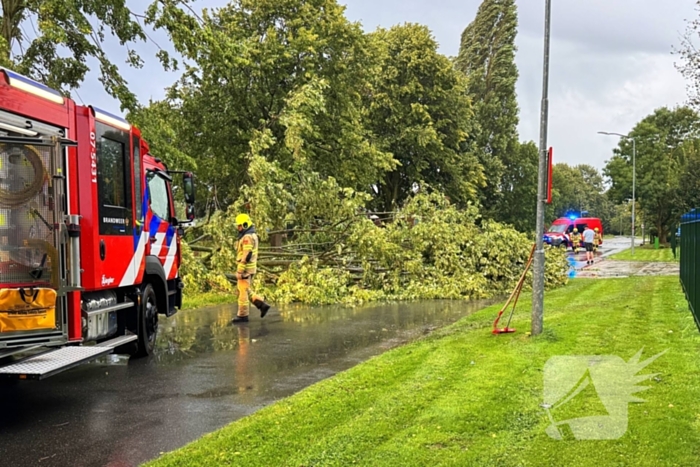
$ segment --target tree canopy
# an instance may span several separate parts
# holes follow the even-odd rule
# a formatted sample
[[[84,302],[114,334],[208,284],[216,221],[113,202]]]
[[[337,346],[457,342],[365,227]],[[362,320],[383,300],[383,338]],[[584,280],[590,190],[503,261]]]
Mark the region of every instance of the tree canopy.
[[[700,18],[695,18],[686,22],[686,30],[681,39],[680,48],[675,50],[675,53],[681,57],[681,61],[675,65],[686,79],[688,84],[689,101],[691,106],[697,110],[700,106],[700,51],[697,47],[697,41],[700,37]],[[696,1],[699,8],[700,6],[700,1]]]
[[[493,217],[500,221],[513,225],[518,231],[530,233],[535,231],[537,188],[537,177],[539,150],[534,142],[516,143],[503,155],[504,171],[500,183],[500,199]]]
[[[503,182],[502,177],[506,172],[517,171],[517,167],[505,165],[514,160],[513,154],[519,153],[517,128],[518,120],[518,109],[515,88],[518,77],[518,71],[515,62],[515,40],[517,33],[517,10],[514,0],[484,0],[481,4],[474,20],[462,33],[459,55],[456,60],[456,67],[468,76],[468,94],[473,104],[476,123],[473,138],[479,159],[483,166],[487,181],[486,186],[480,191],[480,200],[486,214],[493,216],[498,210]]]
[[[95,59],[99,65],[101,81],[107,93],[120,101],[123,109],[136,109],[138,101],[119,71],[118,67],[102,48],[107,35],[115,36],[121,45],[126,47],[127,63],[135,67],[142,66],[142,59],[129,45],[147,38],[137,15],[128,8],[125,0],[82,0],[78,2],[59,0],[3,0],[0,33],[0,64],[39,81],[68,95],[70,91],[79,87],[90,69],[88,59]]]
[[[476,200],[477,191],[483,184],[482,167],[474,154],[474,147],[467,142],[474,125],[470,102],[466,94],[466,80],[447,58],[437,52],[437,44],[428,29],[422,25],[408,24],[387,29],[380,29],[370,35],[379,53],[380,65],[378,72],[372,76],[372,93],[366,98],[370,129],[376,137],[382,149],[393,155],[400,165],[385,174],[374,190],[382,209],[388,211],[395,209],[425,183],[439,190],[460,205]]]
[[[658,109],[638,123],[629,134],[636,142],[636,198],[645,220],[650,224],[656,234],[664,241],[669,230],[673,228],[682,212],[688,208],[692,199],[698,195],[691,190],[698,184],[688,181],[688,170],[695,170],[700,126],[700,118],[696,112],[687,107],[678,107],[673,109],[663,108]],[[619,202],[632,197],[632,140],[623,139],[605,168],[604,173],[611,180],[610,196],[612,200]]]
[[[595,167],[585,164],[571,166],[565,163],[558,163],[553,166],[553,204],[547,208],[552,217],[560,217],[573,214],[578,216],[583,215],[600,218],[606,231],[612,227],[611,220],[614,215],[614,207],[608,196],[603,176]]]
[[[216,193],[222,205],[230,205],[238,198],[241,186],[250,181],[248,170],[253,156],[259,156],[278,165],[281,170],[299,173],[301,167],[335,178],[344,186],[366,190],[396,165],[392,155],[382,149],[376,138],[366,127],[367,110],[362,101],[371,94],[370,76],[378,69],[373,44],[357,24],[347,21],[342,7],[332,0],[233,0],[226,6],[203,14],[200,21],[175,4],[166,2],[149,12],[155,24],[169,32],[176,49],[188,63],[184,76],[169,92],[170,107],[180,115],[179,145],[197,156],[202,177]]]

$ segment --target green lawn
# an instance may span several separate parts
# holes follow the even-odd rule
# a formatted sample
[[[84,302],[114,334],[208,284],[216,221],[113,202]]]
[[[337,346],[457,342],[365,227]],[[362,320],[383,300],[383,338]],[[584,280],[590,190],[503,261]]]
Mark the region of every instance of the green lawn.
[[[568,286],[547,294],[545,305],[545,334],[529,338],[529,297],[523,297],[513,324],[519,331],[512,335],[491,336],[490,325],[498,307],[489,308],[417,342],[397,348],[230,425],[148,465],[157,466],[346,466],[350,465],[381,466],[698,466],[700,455],[700,336],[689,312],[676,277],[638,277],[626,279],[574,280]],[[637,395],[647,402],[629,404],[628,432],[616,440],[593,441],[553,440],[545,434],[549,421],[543,409],[543,369],[549,357],[569,355],[617,355],[627,361],[643,347],[643,359],[668,351],[641,373],[659,373],[655,378],[641,383],[651,388]],[[582,392],[563,419],[592,414],[583,411],[597,404],[605,412],[594,393]]]
[[[630,248],[621,252],[610,256],[609,259],[617,260],[632,261],[661,262],[676,262],[680,261],[680,248],[677,248],[676,253],[677,257],[674,259],[671,248],[667,248],[659,247],[659,249],[654,249],[652,245],[637,246],[633,256]]]
[[[185,288],[185,292],[183,296],[183,310],[195,309],[207,306],[231,303],[235,303],[237,301],[237,297],[233,294],[229,294],[217,292],[204,293],[200,294],[188,294]]]

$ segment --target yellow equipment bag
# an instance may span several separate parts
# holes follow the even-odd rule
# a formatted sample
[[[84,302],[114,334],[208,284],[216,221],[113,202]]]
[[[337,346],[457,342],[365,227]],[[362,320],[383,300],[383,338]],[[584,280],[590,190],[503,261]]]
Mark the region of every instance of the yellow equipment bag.
[[[17,289],[0,289],[0,332],[24,331],[56,328],[56,291],[49,288],[19,288]]]

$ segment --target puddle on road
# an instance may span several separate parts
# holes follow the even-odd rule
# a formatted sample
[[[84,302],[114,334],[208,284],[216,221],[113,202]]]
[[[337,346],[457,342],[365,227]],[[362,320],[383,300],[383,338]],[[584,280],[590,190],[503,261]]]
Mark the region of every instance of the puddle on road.
[[[318,307],[287,306],[270,312],[266,318],[261,320],[254,311],[248,324],[234,325],[229,323],[235,315],[235,305],[226,305],[182,312],[168,320],[161,320],[156,359],[157,363],[166,365],[189,360],[201,355],[217,353],[229,353],[232,358],[245,358],[245,354],[250,347],[267,355],[269,360],[289,362],[285,367],[306,362],[319,362],[345,355],[355,350],[362,349],[380,344],[383,349],[389,348],[451,323],[488,305],[494,301],[461,302],[457,301],[426,301],[410,303],[376,304],[353,308],[336,306]]]
[[[157,353],[151,361],[169,373],[177,373],[186,368],[188,387],[181,395],[200,401],[232,401],[254,406],[289,395],[309,385],[355,365],[369,358],[438,329],[493,303],[493,301],[426,301],[410,303],[376,304],[353,308],[336,306],[318,307],[288,306],[278,310],[273,309],[262,321],[254,312],[249,323],[240,325],[229,324],[237,311],[234,304],[184,312],[161,322],[157,344]]]

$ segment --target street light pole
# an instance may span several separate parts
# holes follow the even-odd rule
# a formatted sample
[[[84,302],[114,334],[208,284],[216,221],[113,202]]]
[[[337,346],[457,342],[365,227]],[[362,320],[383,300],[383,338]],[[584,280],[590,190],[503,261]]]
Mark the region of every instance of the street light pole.
[[[635,195],[636,177],[636,140],[632,137],[627,137],[632,140],[633,146],[633,173],[632,196],[632,230],[631,253],[634,257],[635,243],[635,209],[636,199]]]
[[[545,0],[545,26],[543,72],[543,84],[541,108],[538,177],[536,225],[536,244],[533,261],[533,289],[531,319],[531,332],[532,336],[541,334],[543,329],[543,313],[545,258],[543,239],[544,233],[544,221],[546,194],[547,158],[548,93],[551,21],[551,0]]]
[[[624,139],[632,140],[633,148],[632,158],[633,166],[632,197],[632,216],[631,239],[631,254],[634,255],[635,247],[635,206],[636,196],[635,192],[636,188],[636,142],[635,138],[628,135],[624,135],[619,133],[607,132],[598,131],[598,134],[610,136],[618,136]]]

